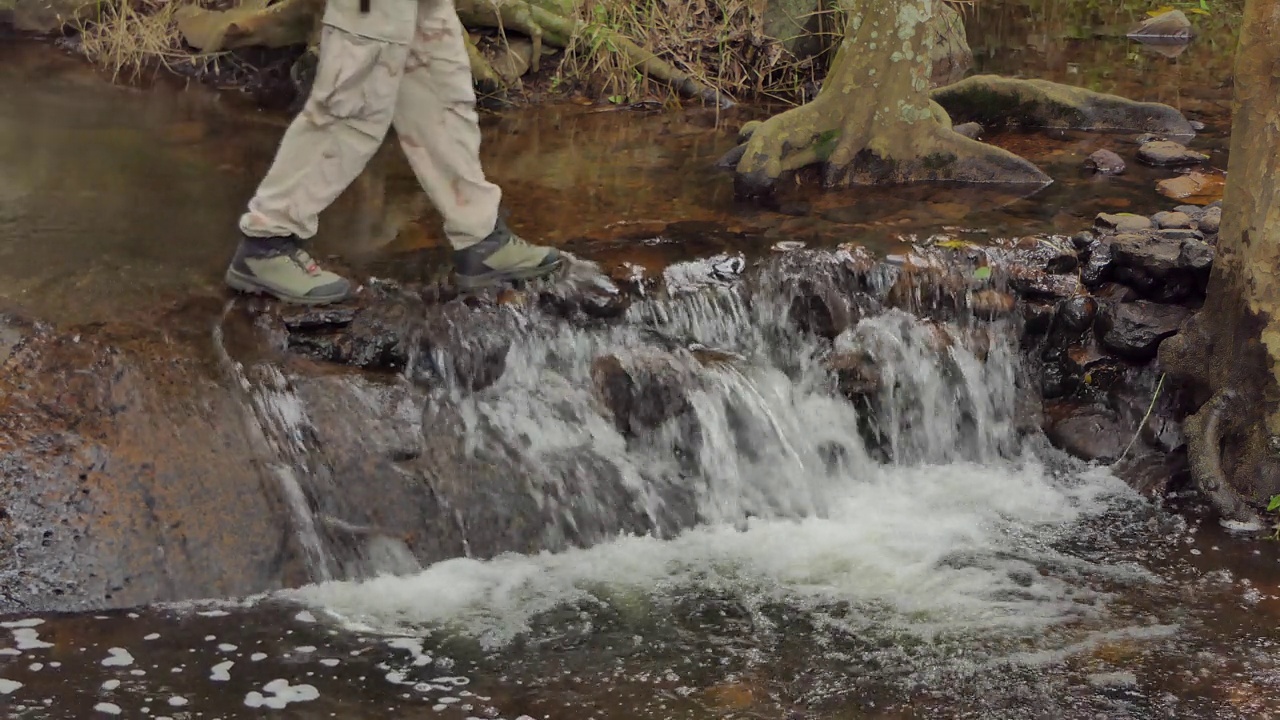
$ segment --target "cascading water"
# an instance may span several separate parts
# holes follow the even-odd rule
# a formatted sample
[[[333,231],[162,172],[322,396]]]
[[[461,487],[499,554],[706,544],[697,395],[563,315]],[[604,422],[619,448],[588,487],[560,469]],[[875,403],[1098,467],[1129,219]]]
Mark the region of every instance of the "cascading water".
[[[520,315],[500,379],[477,393],[436,386],[426,398],[423,429],[455,416],[464,432],[463,452],[483,458],[518,458],[519,474],[509,477],[511,496],[533,498],[553,552],[444,560],[415,575],[313,585],[283,595],[371,629],[410,634],[459,633],[495,653],[523,639],[566,634],[564,611],[599,630],[622,612],[627,634],[681,644],[662,621],[690,603],[709,611],[746,610],[759,644],[787,645],[782,625],[799,623],[815,646],[814,666],[829,669],[856,656],[905,681],[921,681],[937,654],[963,656],[978,636],[987,653],[965,665],[969,671],[1026,649],[1030,637],[1049,637],[1064,627],[1059,644],[1087,641],[1114,585],[1147,582],[1149,574],[1128,567],[1118,570],[1078,559],[1062,549],[1093,516],[1141,507],[1132,492],[1104,471],[1079,472],[1018,431],[1018,358],[1015,327],[962,318],[940,323],[893,309],[870,312],[827,346],[793,327],[788,293],[721,288],[635,304],[626,322],[583,329]],[[833,357],[857,351],[878,377],[853,402],[839,393]],[[608,400],[601,358],[635,382],[632,406]],[[624,405],[637,421],[621,431],[618,411]],[[635,403],[656,397],[660,403],[637,410]]]

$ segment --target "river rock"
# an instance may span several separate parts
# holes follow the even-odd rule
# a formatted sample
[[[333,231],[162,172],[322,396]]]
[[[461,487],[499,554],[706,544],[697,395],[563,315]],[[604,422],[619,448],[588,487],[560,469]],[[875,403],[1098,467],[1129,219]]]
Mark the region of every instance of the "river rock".
[[[965,137],[976,140],[983,133],[983,128],[979,123],[973,122],[968,122],[957,125],[953,127],[953,131]]]
[[[1103,149],[1095,152],[1088,157],[1085,162],[1085,167],[1103,175],[1116,175],[1123,174],[1127,167],[1122,157],[1110,150]]]
[[[1111,242],[1099,240],[1092,245],[1089,251],[1089,258],[1081,273],[1081,280],[1088,287],[1095,287],[1105,281],[1109,274],[1113,261]]]
[[[1163,302],[1180,301],[1203,293],[1208,279],[1207,269],[1202,265],[1203,255],[1194,239],[1176,239],[1148,233],[1124,233],[1111,238],[1112,263],[1105,279],[1112,279],[1130,286],[1146,297]],[[1183,245],[1194,244],[1190,251],[1184,254]]]
[[[1146,143],[1139,148],[1138,153],[1139,160],[1149,165],[1161,167],[1175,167],[1196,165],[1208,160],[1209,156],[1190,149],[1180,143],[1166,140]]]
[[[1159,344],[1164,339],[1175,334],[1190,311],[1180,306],[1166,305],[1145,301],[1137,301],[1128,303],[1107,304],[1098,315],[1097,328],[1100,341],[1104,347],[1130,360],[1145,362],[1155,358]]]
[[[1205,204],[1218,200],[1223,196],[1225,189],[1225,176],[1218,172],[1208,173],[1196,170],[1157,182],[1157,191],[1164,196],[1180,201]]]
[[[1177,211],[1170,212],[1166,211],[1157,213],[1151,218],[1157,228],[1164,229],[1188,229],[1192,228],[1193,219],[1185,213]]]
[[[1116,413],[1105,408],[1095,406],[1077,407],[1060,402],[1045,408],[1049,419],[1045,428],[1045,435],[1054,446],[1076,457],[1087,461],[1109,463],[1119,458],[1128,442],[1128,435]]]
[[[1065,382],[1068,390],[1079,396],[1090,396],[1094,397],[1117,386],[1123,378],[1125,369],[1122,362],[1104,351],[1096,342],[1090,340],[1067,348],[1062,358]]]
[[[1220,230],[1222,215],[1222,207],[1210,207],[1204,211],[1197,223],[1200,230],[1207,234],[1216,235]]]
[[[1051,326],[1055,312],[1055,308],[1052,304],[1040,302],[1026,302],[1021,305],[1021,314],[1024,325],[1024,332],[1030,335],[1038,335],[1047,332]]]
[[[1058,322],[1062,328],[1075,332],[1083,332],[1092,324],[1097,311],[1097,302],[1091,297],[1082,295],[1063,300],[1059,305],[1057,311]]]
[[[1193,27],[1189,19],[1183,11],[1174,9],[1146,19],[1135,28],[1127,34],[1129,38],[1140,41],[1177,41],[1183,45],[1192,38],[1194,34]]]
[[[1095,227],[1107,229],[1113,229],[1119,232],[1131,232],[1144,230],[1152,228],[1152,221],[1146,217],[1130,213],[1101,213],[1095,217]]]
[[[693,380],[691,373],[672,356],[652,349],[645,349],[623,357],[613,354],[600,356],[591,363],[591,376],[596,397],[609,409],[619,432],[629,436],[653,429],[691,409],[688,396]]]

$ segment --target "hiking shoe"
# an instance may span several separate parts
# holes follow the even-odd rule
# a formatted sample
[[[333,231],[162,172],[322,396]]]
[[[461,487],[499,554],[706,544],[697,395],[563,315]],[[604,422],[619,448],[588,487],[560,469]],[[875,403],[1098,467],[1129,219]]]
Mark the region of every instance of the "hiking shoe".
[[[322,270],[309,254],[300,248],[296,237],[253,238],[245,236],[242,240],[225,276],[225,283],[233,289],[245,293],[270,295],[285,303],[308,305],[321,305],[342,301],[350,295],[351,283],[334,273]]]
[[[461,289],[470,290],[511,281],[536,279],[551,274],[563,264],[563,255],[551,248],[530,244],[510,231],[501,217],[494,230],[483,240],[467,248],[454,251],[454,262],[458,285]]]

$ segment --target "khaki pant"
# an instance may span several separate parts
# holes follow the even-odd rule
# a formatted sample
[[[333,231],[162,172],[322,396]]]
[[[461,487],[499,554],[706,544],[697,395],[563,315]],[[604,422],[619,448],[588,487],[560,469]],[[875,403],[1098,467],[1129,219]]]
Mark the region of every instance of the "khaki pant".
[[[316,234],[319,215],[359,176],[393,124],[402,147],[417,178],[444,219],[444,230],[454,248],[465,248],[485,238],[495,228],[502,190],[485,179],[479,156],[481,138],[475,106],[476,100],[462,28],[452,0],[370,0],[370,13],[360,13],[358,0],[327,0],[315,81],[306,105],[284,135],[274,161],[239,223],[243,234],[255,237],[294,235],[306,240]]]

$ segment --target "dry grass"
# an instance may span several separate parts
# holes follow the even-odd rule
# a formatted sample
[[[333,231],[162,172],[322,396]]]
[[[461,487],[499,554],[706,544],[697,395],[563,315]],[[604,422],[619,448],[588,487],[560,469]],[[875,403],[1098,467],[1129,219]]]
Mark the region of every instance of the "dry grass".
[[[82,21],[80,29],[81,49],[89,60],[111,72],[114,81],[124,76],[136,80],[145,70],[163,68],[173,70],[176,63],[192,64],[218,61],[218,54],[194,54],[184,47],[173,15],[184,4],[179,0],[126,0],[118,4],[101,4],[97,15]]]
[[[736,98],[765,97],[793,100],[801,95],[806,85],[818,82],[825,65],[823,56],[800,58],[787,51],[783,42],[765,36],[763,18],[750,0],[587,0],[579,5],[580,18],[586,26],[567,54],[565,74],[579,78],[594,78],[600,94],[624,103],[658,95],[671,95],[670,87],[646,78],[609,46],[613,34],[625,36],[696,80]],[[838,12],[820,11],[812,18],[820,34],[838,35]]]
[[[766,35],[760,3],[749,0],[584,0],[579,5],[579,16],[586,28],[569,47],[560,77],[588,81],[596,93],[622,104],[656,96],[674,98],[674,92],[666,84],[647,78],[609,45],[614,34],[627,37],[700,82],[738,99],[769,99],[791,104],[803,101],[820,86],[834,50],[844,32],[844,14],[828,1],[810,16],[796,19],[808,29],[796,28],[796,37],[771,38]],[[943,0],[965,15],[977,10],[978,0]],[[803,35],[807,51],[797,55],[786,48]]]

